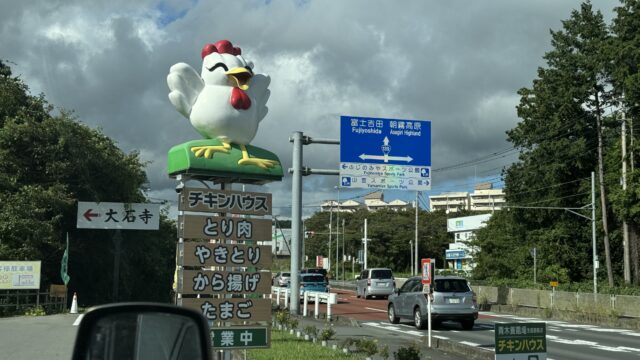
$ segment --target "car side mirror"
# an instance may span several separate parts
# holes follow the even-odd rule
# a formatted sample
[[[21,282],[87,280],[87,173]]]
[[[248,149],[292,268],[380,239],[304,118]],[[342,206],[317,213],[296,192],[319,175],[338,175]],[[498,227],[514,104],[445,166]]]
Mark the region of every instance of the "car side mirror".
[[[100,306],[91,309],[83,316],[78,329],[72,357],[73,360],[111,359],[196,359],[209,360],[211,356],[211,342],[209,334],[209,326],[205,318],[199,313],[192,310],[176,306],[156,303],[120,303]]]
[[[356,277],[356,280],[360,280],[361,278],[358,274]]]

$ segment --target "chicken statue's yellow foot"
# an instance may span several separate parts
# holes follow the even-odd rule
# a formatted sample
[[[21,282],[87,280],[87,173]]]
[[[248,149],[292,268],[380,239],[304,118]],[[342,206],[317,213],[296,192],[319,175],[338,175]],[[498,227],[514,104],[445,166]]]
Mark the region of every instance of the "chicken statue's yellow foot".
[[[242,152],[242,159],[238,161],[238,165],[254,165],[259,167],[265,169],[271,168],[280,163],[277,161],[267,159],[255,158],[250,158],[245,145],[240,145]]]
[[[226,153],[228,154],[232,146],[228,143],[222,142],[223,145],[215,146],[200,146],[192,147],[191,150],[195,155],[196,157],[200,157],[204,156],[204,157],[209,159],[213,157],[214,153],[219,152]]]
[[[222,145],[217,145],[195,146],[190,149],[196,157],[204,157],[209,159],[213,158],[214,154],[218,152],[228,154],[231,149],[231,143],[222,142]],[[242,153],[242,159],[238,160],[238,165],[254,165],[264,169],[274,168],[273,167],[279,164],[279,162],[274,160],[251,157],[250,156],[245,145],[240,145]]]

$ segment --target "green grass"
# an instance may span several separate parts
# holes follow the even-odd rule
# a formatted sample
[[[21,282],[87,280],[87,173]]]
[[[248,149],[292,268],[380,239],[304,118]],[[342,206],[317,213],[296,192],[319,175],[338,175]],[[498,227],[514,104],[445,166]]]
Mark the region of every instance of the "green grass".
[[[283,331],[274,330],[272,330],[271,348],[267,349],[259,349],[246,351],[248,360],[289,359],[312,359],[316,360],[321,359],[364,359],[364,356],[353,354],[344,354],[341,349],[335,350],[329,347],[322,347],[319,342],[314,344],[310,341],[306,341],[302,338],[298,338]],[[336,343],[334,341],[329,343]]]

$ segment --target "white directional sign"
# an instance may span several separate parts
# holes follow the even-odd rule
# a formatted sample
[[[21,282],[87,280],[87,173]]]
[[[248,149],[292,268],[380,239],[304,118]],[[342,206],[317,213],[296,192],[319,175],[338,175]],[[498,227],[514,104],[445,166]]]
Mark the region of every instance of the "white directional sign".
[[[124,203],[102,202],[98,203],[90,202],[78,202],[77,224],[77,228],[96,229],[115,229],[138,230],[158,230],[159,226],[160,207],[158,204],[138,203],[134,203],[128,204]]]
[[[390,190],[411,190],[416,191],[429,190],[431,186],[431,125],[430,121],[369,118],[346,116],[341,116],[340,147],[340,187]]]

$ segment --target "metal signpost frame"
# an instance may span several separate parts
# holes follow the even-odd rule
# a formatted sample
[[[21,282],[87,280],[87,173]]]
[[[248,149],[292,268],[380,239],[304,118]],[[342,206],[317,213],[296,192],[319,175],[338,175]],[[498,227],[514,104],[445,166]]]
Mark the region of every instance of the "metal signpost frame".
[[[302,234],[302,177],[314,174],[321,175],[339,175],[339,171],[335,170],[319,169],[313,169],[303,166],[303,145],[316,144],[322,144],[339,145],[341,141],[328,139],[315,139],[308,136],[304,136],[302,132],[293,132],[289,140],[293,143],[292,168],[288,169],[292,176],[292,228],[291,265],[290,270],[291,274],[290,287],[292,294],[299,294],[300,285],[299,280],[301,258],[295,255],[300,253]],[[292,301],[289,308],[291,314],[298,315],[300,311],[299,301]],[[336,258],[336,270],[338,265]]]
[[[415,228],[414,257],[411,261],[417,270],[419,256],[418,249],[418,229],[419,191],[431,190],[431,122],[426,120],[396,119],[377,118],[350,116],[340,116],[340,186],[347,188],[359,188],[379,190],[395,190],[416,191],[415,206]]]

